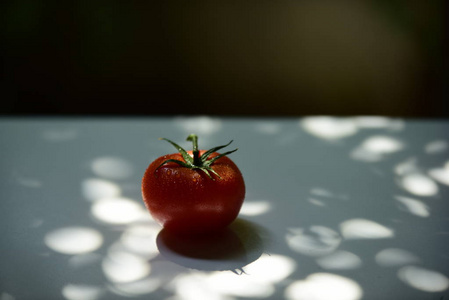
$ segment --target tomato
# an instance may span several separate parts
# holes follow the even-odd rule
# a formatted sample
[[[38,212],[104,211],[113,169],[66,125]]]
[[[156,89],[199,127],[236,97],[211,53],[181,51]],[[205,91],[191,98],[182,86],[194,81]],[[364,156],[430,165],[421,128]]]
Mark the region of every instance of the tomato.
[[[236,164],[226,156],[238,149],[221,154],[215,152],[231,144],[216,147],[206,151],[197,149],[197,136],[192,134],[186,139],[193,142],[193,151],[186,151],[178,145],[167,139],[162,139],[171,143],[179,152],[162,156],[151,163],[146,170],[142,180],[142,195],[144,203],[154,219],[170,232],[180,234],[204,234],[213,233],[225,229],[238,215],[245,196],[245,186],[242,174]]]

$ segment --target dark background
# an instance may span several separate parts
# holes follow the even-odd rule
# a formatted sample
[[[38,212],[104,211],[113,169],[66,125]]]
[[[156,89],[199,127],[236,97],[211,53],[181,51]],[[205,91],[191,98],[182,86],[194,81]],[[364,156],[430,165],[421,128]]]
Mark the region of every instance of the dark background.
[[[449,117],[444,101],[447,96],[447,30],[448,0],[421,1],[392,0],[370,1],[263,1],[103,1],[70,1],[16,0],[3,3],[0,48],[1,53],[0,115],[143,115],[194,114],[264,116],[289,116],[323,114],[343,115],[366,114],[418,117]]]

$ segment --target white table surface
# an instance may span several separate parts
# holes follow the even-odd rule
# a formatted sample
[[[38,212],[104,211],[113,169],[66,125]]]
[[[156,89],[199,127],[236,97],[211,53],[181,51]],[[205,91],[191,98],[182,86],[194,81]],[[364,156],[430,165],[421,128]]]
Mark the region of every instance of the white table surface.
[[[68,299],[72,300],[105,299],[299,299],[303,300],[412,299],[449,300],[449,120],[405,120],[376,117],[340,118],[318,117],[295,119],[232,119],[203,117],[131,118],[9,118],[0,118],[1,192],[0,300]],[[172,146],[157,138],[167,137],[190,149],[185,139],[189,133],[198,133],[200,149],[224,144],[233,139],[238,151],[230,156],[243,172],[247,190],[245,203],[237,221],[232,224],[228,235],[216,241],[198,241],[202,254],[191,257],[174,252],[165,244],[158,225],[154,223],[144,208],[140,193],[140,180],[149,162],[164,154],[175,152]],[[195,253],[196,242],[180,241],[185,245]]]

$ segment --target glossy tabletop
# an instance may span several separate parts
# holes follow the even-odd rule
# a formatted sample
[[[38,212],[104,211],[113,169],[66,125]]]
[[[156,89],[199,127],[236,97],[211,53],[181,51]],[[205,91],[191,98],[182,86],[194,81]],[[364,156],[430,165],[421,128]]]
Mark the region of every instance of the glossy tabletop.
[[[70,300],[149,299],[195,300],[234,299],[347,300],[370,299],[449,299],[449,120],[407,120],[378,117],[355,117],[347,118],[315,117],[288,119],[185,117],[161,118],[0,118],[0,227],[2,234],[0,249],[0,300],[66,299]],[[150,162],[164,154],[175,152],[173,146],[157,138],[166,137],[188,148],[192,146],[184,140],[190,132],[198,134],[200,148],[209,148],[234,140],[233,146],[240,149],[229,156],[243,172],[246,185],[246,198],[239,217],[224,234],[206,239],[176,237],[165,234],[152,219],[142,203],[140,186],[142,175]]]

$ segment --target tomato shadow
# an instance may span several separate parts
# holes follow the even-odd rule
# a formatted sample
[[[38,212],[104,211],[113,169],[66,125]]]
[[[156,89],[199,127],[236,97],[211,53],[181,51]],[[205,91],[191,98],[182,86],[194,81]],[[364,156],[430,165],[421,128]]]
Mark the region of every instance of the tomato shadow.
[[[173,234],[163,228],[159,233],[156,240],[159,251],[164,258],[177,264],[188,268],[207,271],[224,271],[229,270],[241,275],[243,271],[243,267],[255,261],[262,255],[265,245],[266,231],[258,225],[243,219],[237,219],[226,229],[216,234],[203,236],[181,236]]]

